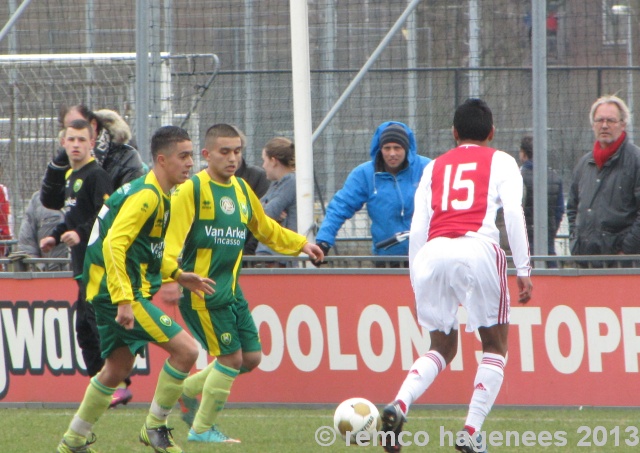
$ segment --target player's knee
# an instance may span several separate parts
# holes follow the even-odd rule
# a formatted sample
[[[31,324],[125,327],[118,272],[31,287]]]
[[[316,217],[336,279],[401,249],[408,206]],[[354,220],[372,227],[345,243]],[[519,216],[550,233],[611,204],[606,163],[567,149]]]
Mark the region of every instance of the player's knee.
[[[261,351],[256,352],[248,353],[243,356],[242,368],[246,369],[247,371],[251,371],[257,367],[258,367],[261,362],[262,356]]]

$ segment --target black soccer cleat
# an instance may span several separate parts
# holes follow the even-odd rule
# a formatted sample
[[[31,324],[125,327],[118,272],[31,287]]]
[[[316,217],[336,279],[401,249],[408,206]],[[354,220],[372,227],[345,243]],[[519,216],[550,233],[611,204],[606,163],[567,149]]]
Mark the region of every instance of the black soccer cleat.
[[[458,445],[458,440],[456,440],[455,450],[465,453],[488,453],[484,444],[481,434],[477,432],[472,435],[465,430],[466,436],[460,440],[464,443],[462,445]]]
[[[390,453],[396,453],[400,452],[401,448],[398,437],[402,431],[406,418],[402,411],[398,401],[394,401],[384,408],[381,415],[381,423],[382,421],[381,431],[385,433],[380,442],[385,452]]]

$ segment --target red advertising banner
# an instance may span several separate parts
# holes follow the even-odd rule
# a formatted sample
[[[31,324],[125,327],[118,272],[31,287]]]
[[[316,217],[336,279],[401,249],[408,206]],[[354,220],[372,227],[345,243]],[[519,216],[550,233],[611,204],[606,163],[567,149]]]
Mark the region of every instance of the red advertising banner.
[[[379,404],[391,401],[415,358],[429,350],[429,334],[418,326],[413,315],[413,295],[407,275],[318,274],[314,275],[249,275],[240,278],[244,293],[250,303],[263,343],[263,361],[259,368],[236,379],[230,402],[336,403],[353,396],[363,396]],[[639,276],[534,276],[534,299],[527,305],[512,304],[509,354],[504,381],[497,405],[563,405],[640,406],[640,394],[630,391],[639,379],[640,311],[632,296],[640,292]],[[39,402],[80,402],[88,381],[73,329],[76,284],[70,279],[38,279],[30,280],[3,280],[0,306],[0,403]],[[476,334],[464,332],[466,314],[461,308],[459,354],[417,403],[467,404],[482,348]],[[150,344],[148,357],[137,359],[132,388],[136,402],[149,402],[153,395],[157,374],[167,354]],[[181,322],[177,308],[163,306],[166,312]],[[208,360],[204,351],[195,367],[203,368]],[[509,279],[512,296],[516,294],[515,277]]]

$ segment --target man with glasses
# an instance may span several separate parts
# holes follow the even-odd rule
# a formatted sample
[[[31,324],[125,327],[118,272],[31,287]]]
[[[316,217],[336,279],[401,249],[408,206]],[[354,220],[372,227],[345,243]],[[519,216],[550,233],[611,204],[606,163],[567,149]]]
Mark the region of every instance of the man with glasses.
[[[640,253],[640,218],[638,214],[640,210],[640,148],[632,143],[626,133],[626,128],[630,121],[629,109],[623,100],[614,95],[608,95],[599,98],[592,106],[590,112],[590,120],[595,136],[593,151],[583,156],[575,167],[567,205],[567,214],[569,222],[572,255],[599,255],[636,254]],[[591,262],[593,267],[602,267],[604,262]],[[605,261],[604,265],[617,265],[617,262]]]

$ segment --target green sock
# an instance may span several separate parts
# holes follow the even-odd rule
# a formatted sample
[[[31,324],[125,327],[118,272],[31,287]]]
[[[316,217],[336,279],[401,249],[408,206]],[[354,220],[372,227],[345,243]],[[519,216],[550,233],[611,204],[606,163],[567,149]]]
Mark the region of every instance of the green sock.
[[[206,380],[214,366],[217,360],[214,360],[206,367],[202,370],[196,373],[189,376],[184,382],[184,387],[183,392],[187,397],[194,398],[202,393]]]
[[[159,375],[156,389],[146,421],[146,428],[156,428],[166,425],[169,414],[177,402],[183,391],[183,383],[188,374],[180,371],[171,366],[167,359]]]
[[[67,431],[64,435],[65,442],[72,447],[82,446],[86,444],[87,438],[90,433],[93,426],[109,407],[112,396],[116,389],[105,386],[98,381],[97,376],[94,376],[87,387],[84,397],[79,408],[71,422]]]
[[[192,427],[196,433],[201,433],[207,431],[213,426],[218,415],[223,409],[230,392],[231,387],[240,370],[238,370],[222,365],[216,361],[205,382],[200,406],[197,413]]]

